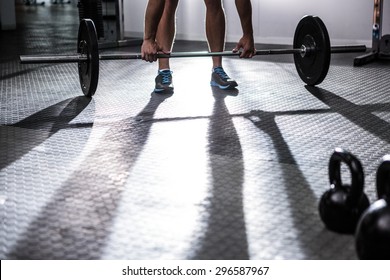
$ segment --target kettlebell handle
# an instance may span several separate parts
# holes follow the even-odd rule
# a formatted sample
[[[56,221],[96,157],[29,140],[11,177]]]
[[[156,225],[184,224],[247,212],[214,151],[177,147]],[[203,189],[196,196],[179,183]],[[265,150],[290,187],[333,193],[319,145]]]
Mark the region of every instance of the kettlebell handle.
[[[377,193],[378,199],[390,199],[390,155],[387,155],[382,158],[382,162],[378,168],[376,176],[376,181]]]
[[[349,168],[351,175],[350,197],[350,201],[353,202],[358,201],[363,193],[364,189],[364,175],[363,168],[359,160],[355,156],[348,152],[340,148],[336,148],[330,158],[329,163],[329,176],[330,184],[339,189],[342,185],[341,172],[341,163],[346,164]]]

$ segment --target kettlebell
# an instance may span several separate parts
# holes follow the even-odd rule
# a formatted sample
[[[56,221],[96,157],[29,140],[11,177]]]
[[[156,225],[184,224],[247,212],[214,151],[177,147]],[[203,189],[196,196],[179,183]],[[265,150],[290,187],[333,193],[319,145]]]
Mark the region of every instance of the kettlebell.
[[[364,177],[363,168],[359,160],[352,154],[340,148],[336,148],[330,158],[329,163],[329,171],[330,189],[323,194],[320,200],[319,209],[320,217],[328,229],[340,233],[347,234],[351,234],[355,233],[357,224],[361,215],[369,206],[369,202],[368,198],[364,192]],[[341,163],[346,164],[349,168],[351,175],[351,185],[343,184],[341,178]]]
[[[358,224],[355,237],[355,243],[357,254],[360,259],[373,259],[390,260],[390,155],[384,156],[377,172],[376,183],[378,200],[373,203],[363,214]]]

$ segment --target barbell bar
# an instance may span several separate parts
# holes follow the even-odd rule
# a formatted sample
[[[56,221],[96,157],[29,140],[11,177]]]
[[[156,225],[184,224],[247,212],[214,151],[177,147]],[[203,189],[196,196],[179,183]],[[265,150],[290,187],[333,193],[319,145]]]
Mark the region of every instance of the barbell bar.
[[[50,63],[63,63],[88,62],[88,55],[68,54],[70,55],[20,55],[20,62],[23,64]],[[182,58],[195,57],[230,56],[240,56],[242,52],[233,52],[225,51],[223,52],[179,52],[167,54],[157,54],[157,58]],[[271,55],[294,54],[299,54],[305,56],[308,51],[302,48],[298,49],[280,49],[258,50],[254,53],[257,55]],[[142,59],[142,54],[124,53],[112,53],[110,54],[99,54],[99,60],[131,60]],[[331,53],[366,52],[366,45],[356,45],[354,46],[331,46]]]
[[[48,63],[65,63],[80,62],[84,62],[88,61],[88,55],[81,55],[75,54],[73,55],[20,55],[20,62],[23,64]],[[176,58],[199,57],[224,56],[238,56],[242,53],[240,52],[233,53],[235,52],[223,51],[225,52],[179,52],[167,54],[157,54],[157,58]],[[110,54],[99,54],[99,60],[123,60],[142,59],[142,54],[122,53],[112,53]],[[288,54],[300,53],[305,51],[298,49],[293,49],[289,50],[279,49],[275,49],[273,50],[260,50],[256,51],[256,55]]]
[[[293,48],[289,49],[279,49],[257,50],[255,55],[274,55],[293,54],[295,66],[300,77],[306,84],[314,86],[320,84],[326,76],[330,65],[330,53],[339,53],[365,52],[367,47],[363,45],[345,46],[330,46],[330,41],[328,33],[324,23],[319,17],[313,16],[305,16],[300,20],[295,31],[294,37]],[[92,20],[88,19],[83,19],[80,23],[78,35],[77,48],[77,54],[61,55],[20,55],[20,62],[24,64],[51,63],[78,63],[80,83],[84,95],[92,98],[97,88],[99,73],[99,60],[123,60],[142,59],[141,54],[127,53],[113,53],[99,54],[97,36],[95,26]],[[157,58],[176,58],[199,57],[226,56],[239,56],[241,52],[233,52],[225,51],[223,52],[176,52],[168,54],[157,54]]]
[[[74,54],[76,55],[24,55],[20,56],[20,62],[23,64],[46,63],[64,63],[81,62],[89,60],[87,55],[80,55]],[[225,51],[223,52],[179,52],[167,54],[156,54],[157,58],[176,58],[199,57],[224,56],[238,56],[242,53],[238,52],[234,53],[234,52]],[[99,60],[123,60],[142,59],[142,54],[122,53],[112,53],[110,54],[99,54]],[[293,49],[289,50],[279,49],[272,50],[260,50],[256,51],[256,55],[288,54],[301,53],[302,49]]]

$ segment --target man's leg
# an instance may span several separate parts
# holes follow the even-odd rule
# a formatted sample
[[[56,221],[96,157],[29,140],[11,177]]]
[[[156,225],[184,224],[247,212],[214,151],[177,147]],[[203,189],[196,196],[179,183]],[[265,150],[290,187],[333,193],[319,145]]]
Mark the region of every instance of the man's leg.
[[[158,27],[157,33],[156,40],[158,44],[162,48],[164,52],[171,52],[176,31],[176,16],[175,16],[178,3],[179,0],[166,0],[163,14]],[[169,59],[159,59],[159,69],[170,69],[169,63]]]
[[[166,0],[163,13],[157,29],[156,40],[157,43],[163,52],[171,52],[176,31],[176,27],[175,25],[176,21],[175,17],[177,5],[179,0]],[[155,80],[155,88],[154,92],[159,93],[173,93],[174,88],[173,83],[172,73],[170,67],[169,59],[158,59],[158,74]]]
[[[204,0],[206,7],[206,33],[207,39],[209,46],[210,52],[220,52],[224,50],[225,42],[226,23],[224,10],[222,6],[222,0]],[[213,69],[211,77],[211,86],[215,86],[221,89],[234,89],[237,85],[236,81],[235,81],[228,76],[222,67],[222,57],[212,57],[213,65]]]
[[[207,39],[209,46],[210,52],[220,52],[224,50],[225,38],[225,30],[226,26],[225,19],[225,14],[223,9],[221,0],[204,0],[206,7],[206,33]],[[222,66],[222,57],[213,57],[213,68],[220,66]]]

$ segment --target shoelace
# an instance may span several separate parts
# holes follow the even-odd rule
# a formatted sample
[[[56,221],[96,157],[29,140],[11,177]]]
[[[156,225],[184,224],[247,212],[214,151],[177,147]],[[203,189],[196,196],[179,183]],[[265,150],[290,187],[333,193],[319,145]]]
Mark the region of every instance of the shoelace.
[[[214,72],[219,75],[222,79],[229,79],[229,77],[225,72],[222,67],[216,67],[215,69],[214,67]]]
[[[159,73],[162,77],[162,83],[165,84],[170,84],[171,82],[171,71],[160,71]]]

